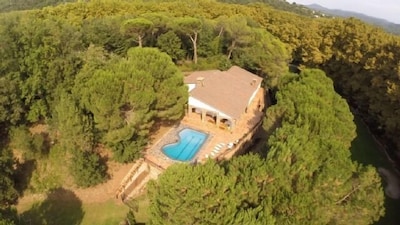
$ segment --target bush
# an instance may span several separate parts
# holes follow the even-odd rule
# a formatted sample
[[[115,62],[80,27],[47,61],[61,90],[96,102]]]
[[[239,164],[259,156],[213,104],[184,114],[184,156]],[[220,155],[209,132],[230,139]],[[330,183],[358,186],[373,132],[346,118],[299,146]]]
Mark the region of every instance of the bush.
[[[23,125],[21,126],[11,128],[9,133],[10,139],[10,144],[11,148],[21,151],[25,160],[36,159],[46,154],[47,154],[47,150],[46,146],[45,139],[42,134],[36,134],[32,135],[29,130],[26,126]]]
[[[17,221],[17,211],[13,208],[1,209],[0,207],[0,225],[13,225],[17,224],[14,222]]]
[[[31,176],[27,173],[24,173],[24,175],[28,176],[29,188],[32,191],[38,193],[43,193],[57,188],[65,185],[68,186],[72,185],[72,181],[69,176],[66,172],[68,170],[68,166],[65,162],[70,161],[68,154],[64,148],[60,144],[56,144],[50,147],[52,148],[49,150],[48,157],[39,159],[32,162],[35,164],[33,165],[34,169]]]
[[[32,142],[32,147],[36,155],[41,156],[46,155],[48,154],[48,150],[45,141],[45,139],[42,134],[34,134],[32,138],[31,144]]]
[[[27,127],[23,125],[24,126],[13,127],[11,128],[9,133],[10,139],[10,147],[14,149],[18,150],[22,152],[25,159],[30,159],[34,158],[35,154],[34,149],[32,143],[32,137]]]
[[[101,161],[100,155],[94,152],[82,151],[74,151],[72,159],[70,166],[70,172],[74,179],[76,185],[80,187],[87,187],[96,185],[103,182],[107,178],[106,167]]]
[[[32,192],[39,193],[44,193],[62,186],[63,182],[59,174],[55,169],[51,160],[40,160],[40,161],[36,163],[36,169],[33,171],[32,176],[29,187]]]

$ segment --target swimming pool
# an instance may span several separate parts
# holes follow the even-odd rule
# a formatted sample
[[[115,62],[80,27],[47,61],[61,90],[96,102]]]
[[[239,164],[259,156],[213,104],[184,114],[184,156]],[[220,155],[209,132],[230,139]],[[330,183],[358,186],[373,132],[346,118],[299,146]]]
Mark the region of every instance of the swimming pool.
[[[208,135],[204,133],[192,129],[186,128],[179,132],[179,141],[175,143],[166,145],[162,149],[163,153],[173,160],[185,161],[189,161],[193,159],[193,158],[200,149],[208,137]]]

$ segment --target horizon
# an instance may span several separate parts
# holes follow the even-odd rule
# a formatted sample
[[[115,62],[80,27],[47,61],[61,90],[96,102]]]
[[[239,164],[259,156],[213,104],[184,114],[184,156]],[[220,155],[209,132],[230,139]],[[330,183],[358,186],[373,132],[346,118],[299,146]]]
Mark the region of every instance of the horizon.
[[[295,2],[296,4],[305,5],[317,4],[326,8],[331,9],[336,9],[355,12],[364,14],[369,16],[386,20],[393,23],[400,24],[400,18],[399,14],[400,10],[400,1],[396,0],[372,0],[367,2],[360,0],[347,1],[345,0],[338,0],[334,1],[328,0],[296,0],[287,2],[291,3]]]

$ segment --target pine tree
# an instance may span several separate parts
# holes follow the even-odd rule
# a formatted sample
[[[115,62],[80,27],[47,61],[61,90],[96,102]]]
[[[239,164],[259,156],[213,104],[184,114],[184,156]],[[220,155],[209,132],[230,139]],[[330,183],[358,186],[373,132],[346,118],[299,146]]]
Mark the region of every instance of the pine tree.
[[[106,169],[105,165],[100,162],[100,157],[97,153],[85,151],[78,150],[73,152],[73,156],[71,160],[70,167],[70,171],[73,177],[76,184],[81,187],[86,187],[93,186],[100,183],[104,181],[106,177]]]

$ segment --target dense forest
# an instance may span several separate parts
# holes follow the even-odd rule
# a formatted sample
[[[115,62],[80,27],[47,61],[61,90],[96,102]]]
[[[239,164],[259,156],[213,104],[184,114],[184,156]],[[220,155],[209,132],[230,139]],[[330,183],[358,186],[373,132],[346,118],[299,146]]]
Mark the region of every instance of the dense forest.
[[[108,178],[107,168],[100,152],[103,148],[111,149],[111,160],[123,163],[132,161],[140,157],[155,124],[162,122],[177,121],[183,116],[187,95],[181,71],[201,69],[225,69],[232,65],[238,65],[265,78],[265,84],[276,96],[277,104],[267,110],[264,127],[270,136],[265,148],[265,159],[255,155],[240,157],[221,164],[210,162],[200,166],[179,165],[170,169],[150,186],[152,224],[218,224],[222,222],[229,224],[300,224],[312,221],[313,224],[345,224],[350,220],[363,224],[371,223],[383,215],[383,194],[377,172],[370,167],[359,165],[350,159],[349,145],[355,136],[355,127],[348,103],[369,125],[386,146],[392,158],[398,161],[400,145],[397,135],[400,131],[399,103],[400,99],[400,38],[354,19],[340,19],[314,18],[277,10],[260,2],[243,5],[222,3],[211,0],[203,1],[96,1],[68,3],[34,10],[0,13],[0,129],[1,204],[0,213],[5,224],[11,224],[15,214],[12,207],[22,191],[45,192],[64,185],[87,187],[103,182]],[[193,212],[192,217],[182,217],[176,214],[176,204]],[[288,64],[297,65],[302,72],[298,75],[289,73]],[[68,169],[72,181],[66,183],[64,175],[56,171]],[[31,164],[35,167],[27,180],[24,168]],[[47,127],[43,132],[33,132],[31,128],[40,125]],[[62,159],[66,162],[61,165],[54,163],[55,159]],[[202,190],[203,196],[195,195],[194,191]],[[204,208],[197,212],[193,207]],[[175,201],[171,206],[164,203]],[[347,101],[335,93],[340,93]]]
[[[317,11],[314,10],[302,5],[294,3],[290,3],[284,0],[217,0],[220,2],[239,4],[240,4],[263,3],[274,8],[279,10],[286,11],[298,14],[299,15],[310,17],[325,17],[324,13]],[[326,16],[329,17],[331,16]]]
[[[75,0],[0,0],[0,12],[7,12],[19,10],[28,10],[33,9],[47,7],[45,6],[57,5],[63,3],[69,2],[73,2]]]

